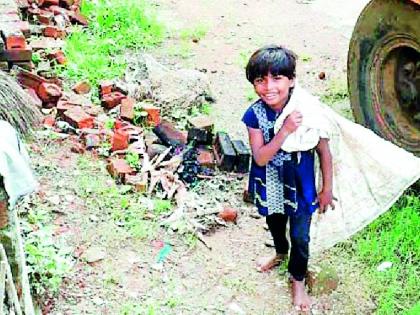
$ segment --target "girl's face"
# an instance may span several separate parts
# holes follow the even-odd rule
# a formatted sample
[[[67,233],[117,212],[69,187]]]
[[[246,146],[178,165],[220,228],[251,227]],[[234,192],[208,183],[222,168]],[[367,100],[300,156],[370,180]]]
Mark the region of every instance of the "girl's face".
[[[275,111],[281,111],[288,99],[289,95],[289,89],[294,86],[294,80],[282,75],[278,75],[274,76],[269,72],[268,75],[263,77],[256,78],[254,81],[254,85],[255,91],[260,98],[271,108]]]

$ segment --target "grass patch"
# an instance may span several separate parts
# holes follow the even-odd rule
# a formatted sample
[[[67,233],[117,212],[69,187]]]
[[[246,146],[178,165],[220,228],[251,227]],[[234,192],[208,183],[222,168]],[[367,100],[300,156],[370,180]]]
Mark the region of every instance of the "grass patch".
[[[359,234],[355,237],[351,252],[367,267],[362,272],[370,285],[371,295],[377,305],[376,314],[418,314],[420,307],[420,289],[419,285],[420,271],[419,259],[420,255],[420,239],[418,235],[420,224],[420,196],[413,194],[406,194],[385,214],[376,220]],[[383,271],[378,271],[377,267],[384,262],[392,262],[392,267]]]
[[[208,27],[205,25],[201,24],[194,27],[195,28],[190,28],[181,30],[179,36],[181,40],[188,41],[199,41],[205,37],[208,31]]]
[[[142,0],[101,0],[97,1],[82,1],[81,11],[89,20],[89,27],[73,32],[66,40],[65,51],[69,63],[62,70],[64,75],[75,80],[89,80],[91,84],[96,85],[100,80],[114,78],[122,75],[126,66],[125,54],[127,49],[135,50],[152,47],[158,44],[163,40],[165,33],[163,25],[158,22],[150,7]]]
[[[349,94],[347,85],[347,81],[343,79],[332,79],[329,84],[326,91],[320,98],[321,101],[329,105],[332,105],[346,100],[349,98]]]

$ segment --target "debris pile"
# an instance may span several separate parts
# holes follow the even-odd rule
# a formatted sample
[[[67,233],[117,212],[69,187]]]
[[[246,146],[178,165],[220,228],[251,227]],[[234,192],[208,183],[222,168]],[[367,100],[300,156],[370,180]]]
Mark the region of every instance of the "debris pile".
[[[0,70],[10,70],[14,65],[29,70],[35,69],[32,60],[33,52],[40,49],[51,49],[47,57],[61,65],[67,62],[63,52],[59,49],[62,45],[62,39],[66,36],[68,27],[74,24],[86,26],[88,22],[84,16],[80,13],[81,0],[2,0],[0,8],[0,30],[1,34],[0,43]],[[28,39],[32,35],[43,37],[32,39],[28,44]]]

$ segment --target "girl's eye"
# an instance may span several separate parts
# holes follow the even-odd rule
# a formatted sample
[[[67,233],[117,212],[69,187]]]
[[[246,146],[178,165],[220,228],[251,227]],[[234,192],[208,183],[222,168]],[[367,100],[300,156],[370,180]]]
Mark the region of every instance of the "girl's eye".
[[[273,79],[277,80],[281,80],[285,77],[281,75],[277,75],[273,77],[275,78]]]
[[[254,80],[254,84],[262,84],[263,83],[263,79],[261,78],[257,78]]]

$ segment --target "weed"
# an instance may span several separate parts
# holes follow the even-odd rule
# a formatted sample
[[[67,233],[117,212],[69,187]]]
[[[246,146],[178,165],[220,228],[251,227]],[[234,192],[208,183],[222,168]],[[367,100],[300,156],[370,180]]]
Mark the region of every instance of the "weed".
[[[304,62],[308,62],[312,61],[312,57],[310,55],[306,54],[302,53],[304,54],[300,54],[299,57],[299,59],[303,61]]]
[[[343,79],[335,79],[330,82],[328,87],[326,93],[324,94],[320,97],[321,101],[329,105],[332,105],[336,103],[342,102],[348,99],[349,96],[347,84],[347,81]]]
[[[243,293],[248,295],[252,295],[256,293],[256,286],[255,284],[242,279],[225,279],[223,283],[223,285],[229,288],[238,292]]]
[[[120,1],[82,1],[81,12],[90,19],[88,28],[73,32],[66,40],[65,51],[68,61],[68,65],[60,70],[68,77],[76,80],[87,79],[95,86],[100,80],[121,76],[126,65],[125,53],[127,49],[141,49],[151,47],[160,43],[164,36],[164,27],[158,22],[145,1],[127,0]]]
[[[158,215],[164,214],[169,212],[172,208],[172,204],[170,200],[156,199],[153,202],[154,205],[153,212]]]
[[[138,153],[133,152],[129,151],[126,155],[125,158],[126,162],[134,169],[139,169],[140,167],[140,157]]]
[[[420,267],[417,260],[420,255],[420,239],[418,235],[418,228],[420,224],[420,196],[408,194],[402,197],[392,209],[371,224],[361,233],[356,236],[353,246],[353,251],[366,267],[364,273],[370,284],[373,296],[377,302],[376,314],[414,314],[419,308],[420,293],[418,285],[418,280],[420,276]],[[384,271],[377,271],[378,265],[385,261],[392,262],[392,267]]]
[[[256,99],[258,98],[256,97],[258,97],[253,88],[248,88],[245,94],[246,100],[248,101],[252,101]]]

